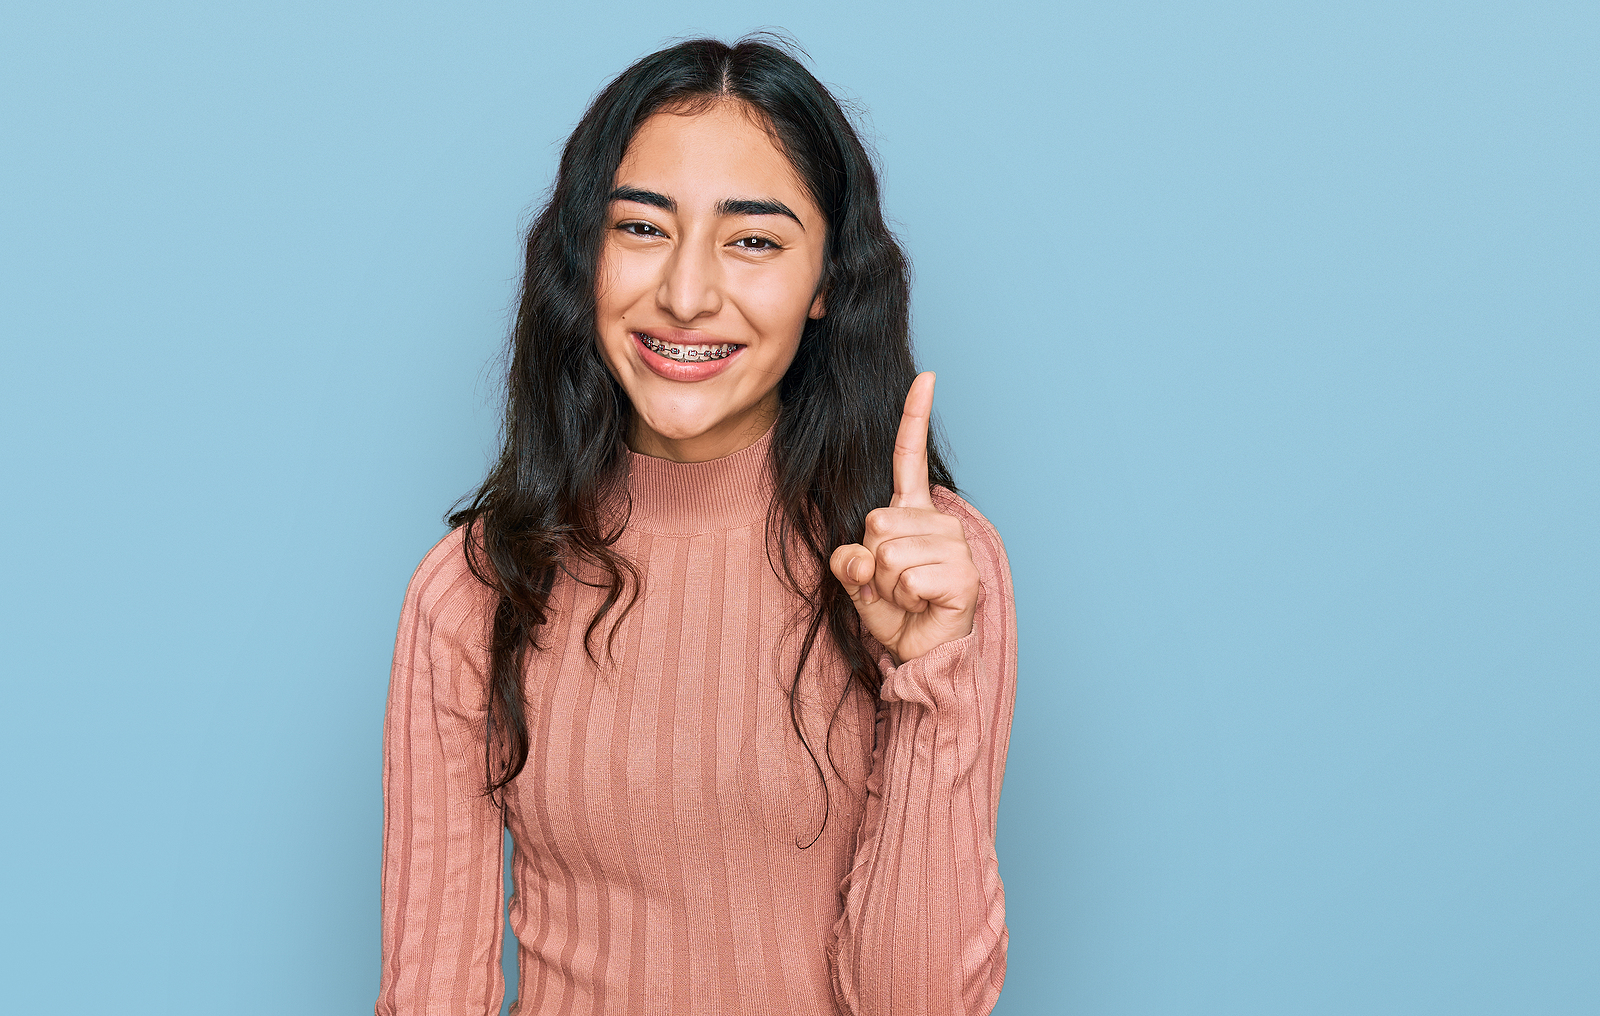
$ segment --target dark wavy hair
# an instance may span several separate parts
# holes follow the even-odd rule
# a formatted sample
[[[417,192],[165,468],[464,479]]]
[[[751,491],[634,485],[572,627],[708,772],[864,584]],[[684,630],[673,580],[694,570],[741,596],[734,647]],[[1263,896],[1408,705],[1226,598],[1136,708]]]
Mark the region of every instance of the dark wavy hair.
[[[780,409],[770,445],[775,491],[766,524],[779,576],[811,606],[789,695],[791,722],[821,776],[820,761],[801,728],[797,692],[818,638],[829,638],[858,682],[876,699],[881,681],[852,604],[826,564],[835,547],[860,541],[867,512],[888,504],[892,491],[891,454],[904,397],[915,373],[909,338],[907,261],[883,219],[873,162],[837,101],[776,38],[754,35],[731,46],[709,38],[687,41],[644,57],[608,84],[593,101],[565,144],[552,194],[528,233],[519,304],[511,337],[501,455],[483,484],[446,516],[451,526],[466,526],[466,557],[473,573],[499,595],[492,619],[485,759],[488,794],[495,799],[524,767],[530,749],[522,664],[528,651],[537,651],[556,575],[587,561],[607,592],[584,633],[591,659],[597,632],[606,616],[620,607],[611,635],[639,594],[637,567],[612,548],[622,531],[607,507],[625,487],[631,404],[599,354],[595,319],[597,265],[615,173],[637,128],[658,110],[691,111],[724,99],[750,106],[792,163],[827,222],[823,278],[827,315],[806,322],[797,355],[779,384]],[[936,443],[929,447],[930,482],[956,489]],[[848,682],[833,706],[828,733],[847,693]]]

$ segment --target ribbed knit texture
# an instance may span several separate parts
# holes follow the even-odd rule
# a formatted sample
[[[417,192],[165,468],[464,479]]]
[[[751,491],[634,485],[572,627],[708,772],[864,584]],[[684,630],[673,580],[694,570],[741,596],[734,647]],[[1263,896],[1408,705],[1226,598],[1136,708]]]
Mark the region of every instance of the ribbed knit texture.
[[[596,666],[585,652],[582,633],[603,594],[563,575],[525,683],[533,748],[508,796],[504,821],[515,843],[511,926],[519,941],[519,1016],[706,1014],[988,1014],[1003,980],[1007,937],[993,838],[1015,686],[1016,651],[1011,582],[1001,542],[988,522],[961,500],[936,487],[935,505],[961,519],[983,582],[974,633],[898,667],[882,654],[882,704],[852,686],[832,734],[831,806],[824,829],[822,783],[791,726],[787,702],[806,605],[784,587],[769,563],[765,523],[771,488],[766,466],[769,437],[725,459],[687,465],[630,455],[630,525],[616,548],[641,568],[644,591],[605,652],[603,622]],[[482,795],[487,621],[493,597],[467,570],[459,530],[427,554],[408,587],[399,626],[385,728],[382,966],[377,1016],[492,1016],[501,1008],[502,814]],[[801,681],[802,720],[818,755],[846,673],[824,636]]]

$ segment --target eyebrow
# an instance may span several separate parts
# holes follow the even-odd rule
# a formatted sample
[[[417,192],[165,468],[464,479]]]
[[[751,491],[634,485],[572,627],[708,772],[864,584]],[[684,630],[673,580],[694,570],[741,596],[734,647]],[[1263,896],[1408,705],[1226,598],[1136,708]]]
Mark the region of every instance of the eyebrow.
[[[628,186],[623,186],[615,189],[608,197],[607,201],[630,201],[656,207],[674,214],[677,212],[677,205],[674,199],[656,192]]]
[[[795,213],[785,204],[774,199],[726,198],[717,204],[716,211],[719,216],[748,215],[781,215],[789,217],[804,229],[804,225]],[[622,186],[613,190],[607,201],[630,201],[656,207],[673,214],[677,213],[677,203],[673,198],[656,192],[629,186]]]
[[[718,214],[723,216],[742,215],[781,215],[789,217],[804,228],[797,215],[783,203],[771,198],[757,199],[730,199],[719,201],[717,208]]]

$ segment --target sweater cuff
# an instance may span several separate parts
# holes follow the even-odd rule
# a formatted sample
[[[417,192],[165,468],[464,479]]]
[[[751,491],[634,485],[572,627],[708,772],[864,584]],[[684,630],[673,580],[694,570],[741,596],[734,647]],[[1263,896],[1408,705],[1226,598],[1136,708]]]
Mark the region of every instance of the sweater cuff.
[[[883,701],[900,701],[917,703],[929,708],[944,709],[955,707],[959,701],[956,691],[958,675],[964,671],[969,661],[978,652],[977,633],[975,629],[966,636],[937,646],[921,656],[897,666],[888,650],[879,649],[878,665],[882,678],[880,697]]]

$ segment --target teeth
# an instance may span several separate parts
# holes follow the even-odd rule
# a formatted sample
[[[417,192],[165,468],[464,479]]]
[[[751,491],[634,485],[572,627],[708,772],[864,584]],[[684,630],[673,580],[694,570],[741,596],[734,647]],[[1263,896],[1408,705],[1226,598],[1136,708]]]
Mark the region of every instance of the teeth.
[[[724,358],[741,347],[736,344],[692,345],[676,345],[663,342],[643,333],[636,333],[647,348],[666,358],[679,362],[705,362]]]

